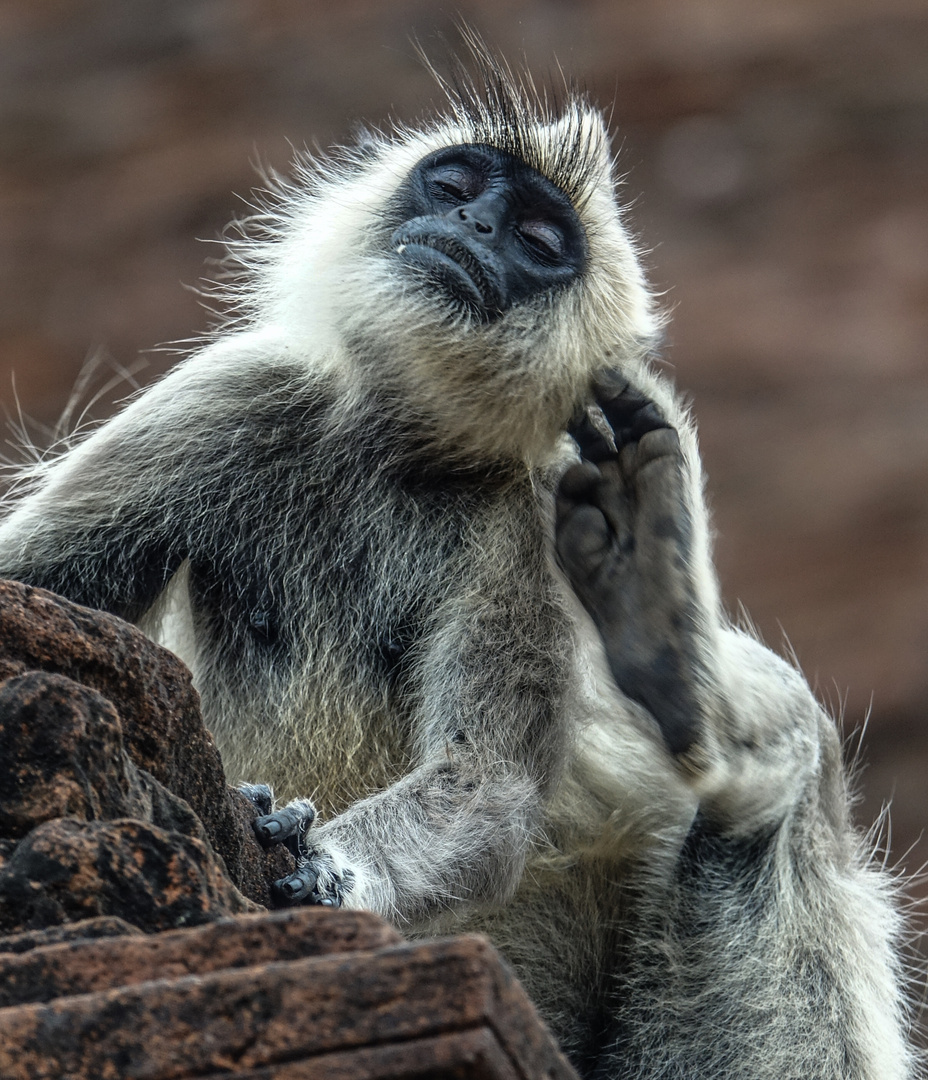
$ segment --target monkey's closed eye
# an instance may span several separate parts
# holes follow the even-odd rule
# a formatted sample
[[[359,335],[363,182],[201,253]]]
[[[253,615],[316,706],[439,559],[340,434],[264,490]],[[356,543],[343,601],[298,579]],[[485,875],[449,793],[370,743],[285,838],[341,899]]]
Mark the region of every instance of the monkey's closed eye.
[[[530,219],[521,222],[519,226],[519,234],[526,246],[534,256],[549,264],[558,261],[563,257],[565,250],[565,242],[563,234],[557,226],[550,222],[542,219]]]
[[[456,203],[462,203],[472,200],[479,192],[478,180],[470,170],[448,166],[438,169],[434,169],[429,178],[429,186],[433,196],[442,201]]]

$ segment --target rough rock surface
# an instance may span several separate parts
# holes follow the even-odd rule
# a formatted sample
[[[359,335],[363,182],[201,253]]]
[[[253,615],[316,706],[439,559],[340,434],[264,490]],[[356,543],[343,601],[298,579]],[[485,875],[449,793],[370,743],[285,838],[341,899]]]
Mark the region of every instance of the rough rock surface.
[[[294,960],[306,957],[367,951],[401,943],[399,934],[373,914],[312,907],[221,920],[190,930],[174,930],[151,935],[124,934],[116,938],[102,937],[41,945],[25,952],[0,956],[0,1008],[47,1001],[60,997],[95,992],[151,981]]]
[[[576,1080],[574,1074],[511,973],[486,940],[476,935],[408,945],[371,913],[304,909],[236,920],[144,938],[130,937],[56,945],[0,960],[0,1074],[7,1080],[72,1077],[76,1080],[129,1076],[158,1080],[219,1074],[279,1080],[302,1078],[468,1078],[488,1080]]]
[[[116,916],[99,916],[37,930],[24,931],[19,933],[0,936],[0,971],[10,955],[18,955],[43,947],[78,941],[94,940],[128,935],[143,936],[143,932],[137,927]]]
[[[163,930],[257,909],[270,903],[269,882],[287,870],[289,856],[282,850],[267,855],[255,841],[249,823],[255,812],[249,801],[226,786],[218,751],[201,718],[197,696],[184,665],[121,620],[80,607],[47,592],[11,582],[0,582],[0,933],[10,934],[89,918],[113,916],[144,930]]]
[[[115,915],[149,932],[210,921],[224,915],[260,910],[260,906],[244,897],[230,881],[223,865],[205,840],[134,819],[84,822],[61,818],[42,824],[28,834],[0,872],[0,933],[51,925],[98,916]]]

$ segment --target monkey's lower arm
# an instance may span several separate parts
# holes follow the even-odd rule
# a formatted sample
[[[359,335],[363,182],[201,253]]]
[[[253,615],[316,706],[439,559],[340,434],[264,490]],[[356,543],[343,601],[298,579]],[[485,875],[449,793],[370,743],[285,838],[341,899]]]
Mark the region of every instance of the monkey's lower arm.
[[[420,920],[452,905],[480,901],[505,902],[517,887],[542,818],[547,777],[540,775],[534,747],[524,747],[517,756],[504,750],[498,740],[477,746],[465,735],[433,750],[429,759],[383,791],[360,800],[319,828],[312,828],[297,845],[298,863],[296,874],[278,884],[284,897],[290,900],[306,899],[369,909],[400,922]],[[282,819],[280,813],[259,819],[260,830],[267,834],[267,823]],[[308,812],[298,830],[315,815],[310,803],[298,801]]]
[[[342,896],[347,906],[366,908],[402,922],[428,917],[439,909],[464,902],[508,899],[520,880],[542,808],[538,784],[518,767],[481,765],[471,753],[421,766],[385,791],[362,800],[308,836],[308,859],[313,872],[325,874],[327,865],[343,877],[347,871],[351,886]]]

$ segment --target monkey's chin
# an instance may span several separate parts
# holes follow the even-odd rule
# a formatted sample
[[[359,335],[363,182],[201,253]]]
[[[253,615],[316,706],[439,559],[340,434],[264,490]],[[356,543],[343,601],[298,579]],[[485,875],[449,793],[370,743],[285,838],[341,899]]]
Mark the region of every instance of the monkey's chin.
[[[415,270],[418,282],[457,309],[463,309],[482,321],[490,321],[501,313],[500,305],[488,283],[481,274],[480,280],[454,256],[427,244],[412,241],[396,245],[396,255],[407,265]]]

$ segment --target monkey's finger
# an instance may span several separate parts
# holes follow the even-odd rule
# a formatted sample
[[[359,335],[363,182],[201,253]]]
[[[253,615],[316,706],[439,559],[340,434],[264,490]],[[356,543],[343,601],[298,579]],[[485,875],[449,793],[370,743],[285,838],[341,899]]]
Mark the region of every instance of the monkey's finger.
[[[260,843],[267,848],[294,838],[299,839],[311,825],[316,815],[314,807],[307,799],[294,801],[275,812],[256,818],[253,823],[253,828]]]
[[[309,865],[305,864],[297,867],[293,874],[274,882],[273,889],[274,894],[284,903],[294,904],[311,898],[315,890],[318,879],[318,875]]]
[[[261,815],[265,816],[271,813],[273,809],[273,793],[271,787],[265,784],[258,784],[240,783],[237,790],[242,794],[257,808]]]

